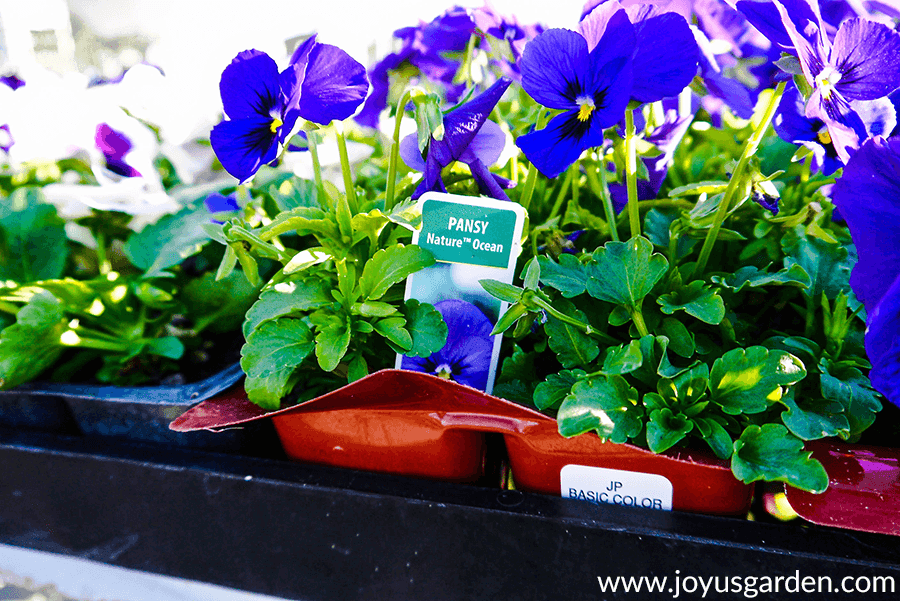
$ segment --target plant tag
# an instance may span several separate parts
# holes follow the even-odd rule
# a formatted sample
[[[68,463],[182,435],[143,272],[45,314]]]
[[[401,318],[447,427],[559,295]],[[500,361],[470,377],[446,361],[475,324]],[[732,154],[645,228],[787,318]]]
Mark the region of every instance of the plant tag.
[[[432,266],[415,273],[407,279],[405,298],[435,305],[448,325],[448,339],[443,349],[426,358],[397,355],[396,368],[435,374],[490,393],[493,387],[499,357],[501,337],[488,335],[508,305],[485,292],[479,281],[485,278],[512,284],[517,258],[521,250],[521,239],[525,216],[524,207],[512,202],[431,192],[423,195],[419,201],[422,217],[422,227],[413,234],[413,242],[432,252],[437,262]]]
[[[570,464],[563,467],[560,473],[562,497],[577,499],[599,504],[610,504],[666,510],[672,510],[673,486],[668,479],[660,475]]]

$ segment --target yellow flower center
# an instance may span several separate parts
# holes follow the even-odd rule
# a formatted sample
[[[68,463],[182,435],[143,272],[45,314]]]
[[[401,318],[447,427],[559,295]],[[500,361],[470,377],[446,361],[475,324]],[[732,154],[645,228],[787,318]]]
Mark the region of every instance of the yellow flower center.
[[[581,96],[576,99],[576,102],[579,106],[579,111],[577,115],[577,120],[584,122],[588,120],[596,107],[593,98],[585,96]]]
[[[277,132],[279,128],[283,125],[283,121],[279,118],[278,117],[274,117],[272,122],[270,125],[270,130],[273,134]]]
[[[452,369],[450,365],[446,364],[441,364],[436,368],[435,373],[438,377],[445,379],[452,379]]]
[[[817,138],[820,144],[827,145],[832,143],[832,139],[828,130],[827,127],[823,127],[817,134]]]

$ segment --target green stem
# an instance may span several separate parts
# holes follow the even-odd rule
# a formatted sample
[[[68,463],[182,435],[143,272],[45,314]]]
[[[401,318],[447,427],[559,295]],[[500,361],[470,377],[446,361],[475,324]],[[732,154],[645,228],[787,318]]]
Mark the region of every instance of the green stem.
[[[631,316],[634,323],[641,337],[649,335],[649,331],[644,320],[640,306],[637,306],[631,310]]]
[[[519,204],[523,206],[528,212],[537,180],[538,171],[534,164],[529,164],[529,169],[522,195],[519,198]],[[536,129],[542,129],[546,124],[549,118],[549,113],[545,111],[540,111],[537,120]]]
[[[697,276],[703,274],[720,230],[723,224],[736,193],[743,179],[744,172],[751,158],[756,152],[761,141],[773,118],[784,92],[786,82],[780,82],[776,88],[770,99],[760,123],[748,139],[738,163],[732,175],[714,218],[712,226],[708,232],[700,252],[698,260],[692,275]]]
[[[394,205],[394,198],[396,182],[396,175],[399,156],[400,130],[402,117],[404,116],[405,108],[411,97],[413,90],[407,90],[400,99],[397,105],[395,117],[395,121],[389,160],[385,199],[385,212],[390,212]]]
[[[627,204],[631,234],[631,237],[639,236],[641,232],[640,216],[639,212],[637,192],[637,182],[636,149],[635,142],[636,134],[633,110],[626,108],[625,115],[626,120],[625,141],[626,162],[625,171],[627,187]]]
[[[112,271],[111,263],[108,257],[106,246],[106,235],[102,232],[95,233],[95,237],[97,244],[98,270],[101,275],[106,275]]]
[[[232,237],[245,241],[252,245],[259,254],[267,258],[275,259],[285,264],[293,257],[289,253],[274,246],[248,231],[240,227],[232,227],[229,233]]]
[[[538,297],[534,297],[534,303],[553,317],[582,331],[586,334],[592,336],[612,345],[619,344],[614,338],[603,332],[597,330],[592,326],[566,315],[552,307],[547,301]]]
[[[317,149],[316,131],[306,131],[309,151],[313,164],[314,177],[319,197],[319,201],[322,206],[330,206],[331,203],[326,194],[322,178],[321,170],[321,166]]]
[[[356,215],[359,211],[358,202],[347,150],[346,141],[339,123],[335,123],[336,133],[346,195],[352,215]]]
[[[557,215],[568,192],[573,179],[573,174],[577,164],[577,163],[568,169],[557,197],[548,219],[549,220],[553,218]]]
[[[616,217],[614,208],[608,190],[605,165],[602,164],[602,153],[597,152],[597,162],[593,162],[589,161],[585,166],[588,182],[594,193],[601,201],[606,219],[609,225],[610,237],[612,241],[619,241],[619,237],[616,225]],[[598,180],[598,171],[599,173],[599,183]]]
[[[805,328],[804,326],[804,337],[808,338],[812,338],[815,332],[815,322],[816,306],[812,296],[807,296],[806,301]]]
[[[22,306],[13,303],[4,301],[0,301],[0,310],[9,313],[16,314]]]

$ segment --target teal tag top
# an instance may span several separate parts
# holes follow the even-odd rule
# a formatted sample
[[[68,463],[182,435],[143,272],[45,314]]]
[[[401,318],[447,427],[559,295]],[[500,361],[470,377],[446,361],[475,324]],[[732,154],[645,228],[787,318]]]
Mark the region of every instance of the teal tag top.
[[[431,251],[437,261],[460,263],[505,268],[509,265],[516,237],[517,205],[509,204],[509,208],[488,207],[447,201],[435,198],[427,198],[422,205],[422,229],[418,237],[418,245]]]

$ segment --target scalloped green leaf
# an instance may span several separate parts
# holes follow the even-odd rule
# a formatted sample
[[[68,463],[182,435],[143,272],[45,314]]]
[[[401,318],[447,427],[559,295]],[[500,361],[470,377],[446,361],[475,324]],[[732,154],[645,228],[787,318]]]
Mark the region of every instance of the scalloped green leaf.
[[[65,223],[58,215],[55,207],[44,201],[43,192],[38,188],[27,187],[16,189],[0,203],[0,273],[0,279],[27,282],[59,278],[64,271],[68,254],[68,244],[64,227]]]
[[[718,458],[723,459],[727,459],[732,456],[734,450],[732,437],[724,427],[717,421],[711,418],[695,417],[693,420],[696,430]]]
[[[427,357],[431,354],[440,350],[446,343],[448,332],[448,328],[440,313],[432,304],[422,303],[414,299],[409,299],[404,303],[403,312],[407,321],[407,327],[412,337],[412,343],[411,348],[406,354],[410,356]]]
[[[788,409],[781,414],[782,422],[793,434],[803,440],[814,440],[833,436],[837,436],[845,440],[849,437],[850,429],[848,419],[843,413],[844,408],[841,403],[822,399],[803,398],[799,404],[791,395],[784,395],[781,401]]]
[[[841,404],[844,408],[844,413],[848,421],[849,431],[849,436],[854,436],[861,433],[874,423],[877,413],[882,410],[881,395],[872,388],[869,378],[854,366],[831,362],[823,358],[819,363],[822,372],[820,376],[821,391],[824,398]]]
[[[737,478],[746,483],[762,480],[785,482],[797,488],[816,493],[824,492],[828,486],[829,480],[828,475],[820,462],[811,458],[811,452],[804,450],[803,441],[790,433],[785,426],[778,424],[766,424],[762,426],[750,425],[745,429],[739,439],[735,441],[731,464],[732,471]]]
[[[541,410],[551,409],[559,406],[570,393],[573,385],[586,376],[586,371],[577,370],[563,370],[556,374],[550,374],[544,381],[539,383],[534,391],[533,398],[536,407]]]
[[[720,324],[725,315],[725,309],[724,302],[717,290],[711,288],[702,281],[696,280],[676,290],[658,297],[657,301],[663,313],[671,315],[676,311],[681,310],[702,321],[714,325]]]
[[[693,429],[694,424],[682,414],[674,414],[668,407],[651,411],[647,425],[647,438],[648,448],[655,453],[662,453],[681,441]]]
[[[540,267],[540,282],[559,291],[565,298],[571,298],[585,293],[588,277],[585,267],[573,254],[561,254],[558,262],[543,256],[538,257],[538,263]]]
[[[315,340],[315,353],[320,367],[323,371],[330,372],[336,369],[348,350],[351,337],[351,328],[349,324],[337,318],[323,328],[318,329]]]
[[[785,267],[789,269],[797,265],[803,269],[810,278],[810,286],[803,292],[818,303],[823,291],[829,299],[834,299],[840,292],[849,293],[849,275],[854,261],[844,246],[826,242],[817,238],[801,237],[791,246],[785,249],[788,255],[784,261]]]
[[[241,366],[246,375],[245,388],[250,400],[266,410],[274,410],[279,408],[281,399],[290,390],[290,380],[296,369],[315,349],[315,339],[312,331],[303,320],[290,318],[266,321],[249,336],[241,351]]]
[[[392,318],[382,319],[374,323],[374,330],[386,338],[405,351],[409,351],[412,347],[412,337],[409,331],[406,327],[406,319],[402,317],[390,317]]]
[[[295,282],[288,282],[280,283],[263,291],[257,300],[247,312],[243,326],[243,333],[246,340],[263,322],[296,312],[305,312],[329,305],[334,301],[331,295],[331,286],[327,281],[316,278],[306,278]]]
[[[48,292],[42,290],[35,293],[29,302],[18,311],[15,323],[4,328],[0,334],[0,389],[12,388],[33,379],[55,362],[65,348],[59,337],[68,329],[67,320],[60,301]]]
[[[367,300],[377,300],[386,293],[391,286],[406,279],[411,274],[436,263],[431,252],[416,245],[410,245],[406,246],[398,244],[378,251],[365,265],[359,283],[361,297]]]
[[[732,274],[725,276],[714,275],[710,280],[714,283],[739,293],[746,286],[752,288],[767,286],[790,286],[802,288],[808,288],[811,283],[810,277],[800,265],[795,263],[788,267],[772,274],[755,266],[748,266],[742,267]]]
[[[621,376],[599,376],[580,381],[573,386],[571,394],[565,398],[557,414],[558,428],[561,435],[571,437],[593,430],[603,439],[618,443],[623,443],[642,432],[644,412],[638,402],[638,392]]]
[[[203,204],[198,207],[187,207],[172,215],[166,215],[156,222],[129,236],[124,246],[124,253],[134,266],[145,272],[145,277],[172,277],[166,270],[179,264],[185,259],[199,252],[211,238],[205,227],[211,221],[212,216]]]
[[[787,352],[767,349],[761,346],[754,346],[746,349],[735,349],[726,353],[714,362],[709,379],[709,387],[711,400],[720,406],[725,413],[731,415],[760,413],[782,398],[783,387],[792,385],[803,379],[807,373],[804,365],[798,358]]]
[[[601,350],[596,340],[579,329],[552,316],[548,316],[548,320],[543,326],[548,336],[550,349],[555,352],[560,363],[565,368],[570,368],[587,365],[599,356]],[[585,315],[567,302],[564,304],[560,303],[560,311],[583,322],[587,322]]]
[[[639,340],[632,340],[630,343],[609,349],[603,363],[602,372],[607,375],[621,375],[632,372],[641,367],[643,363],[643,357],[641,353],[641,345]]]
[[[589,277],[586,286],[587,291],[591,296],[600,300],[635,308],[639,307],[642,301],[664,275],[668,269],[668,262],[664,256],[653,252],[653,244],[644,237],[635,237],[626,242],[608,242],[593,253],[593,261],[586,266],[586,271]]]

